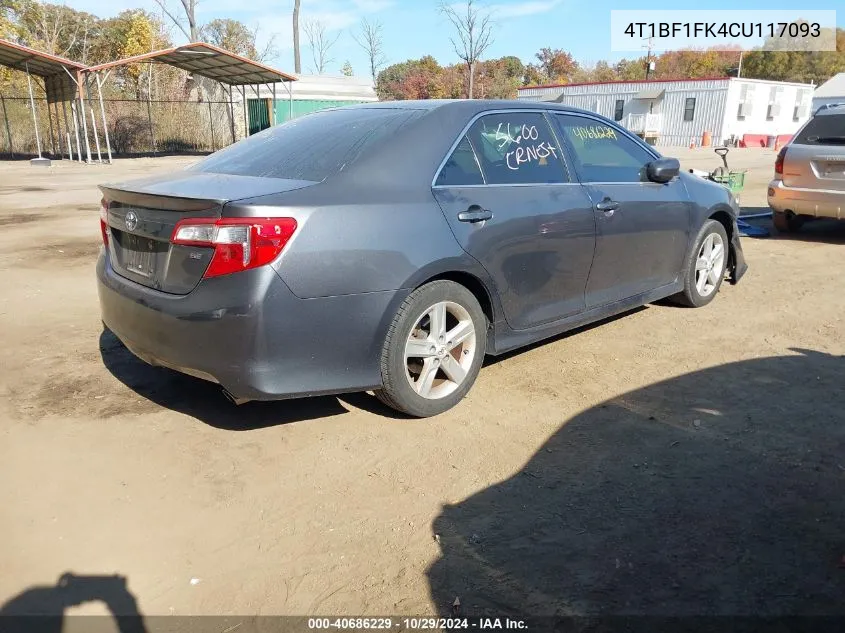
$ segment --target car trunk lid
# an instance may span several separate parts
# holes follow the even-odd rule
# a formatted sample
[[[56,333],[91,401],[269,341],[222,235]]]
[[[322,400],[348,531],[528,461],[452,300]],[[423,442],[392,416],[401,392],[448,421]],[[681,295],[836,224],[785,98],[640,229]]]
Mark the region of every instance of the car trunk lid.
[[[120,275],[139,284],[167,293],[186,294],[199,284],[215,250],[210,247],[171,244],[171,238],[178,221],[190,218],[221,218],[227,202],[288,191],[316,184],[311,181],[291,180],[205,173],[187,171],[170,176],[100,186],[107,206],[108,248],[113,269]]]
[[[784,185],[796,188],[844,190],[845,186],[845,144],[840,145],[789,145],[784,157],[783,178]]]

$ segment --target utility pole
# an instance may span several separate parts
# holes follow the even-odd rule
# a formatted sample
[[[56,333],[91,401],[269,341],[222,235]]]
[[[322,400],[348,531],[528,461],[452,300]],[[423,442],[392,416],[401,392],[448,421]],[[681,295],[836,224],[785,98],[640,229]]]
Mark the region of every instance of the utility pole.
[[[645,79],[648,80],[652,69],[652,65],[651,58],[653,47],[653,38],[649,37],[647,40],[647,44],[642,47],[647,48],[647,52],[645,74]]]
[[[739,57],[739,62],[737,72],[737,78],[741,78],[742,60],[743,56],[743,52],[744,51],[740,50]]]

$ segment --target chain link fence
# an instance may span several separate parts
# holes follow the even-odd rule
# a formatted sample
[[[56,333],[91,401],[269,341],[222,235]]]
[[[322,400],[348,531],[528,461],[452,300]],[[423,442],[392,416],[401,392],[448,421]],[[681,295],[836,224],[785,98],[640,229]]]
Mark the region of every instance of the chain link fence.
[[[112,156],[134,156],[167,153],[200,154],[213,152],[244,136],[244,116],[240,104],[235,103],[233,114],[228,101],[203,101],[108,99],[103,102]],[[43,97],[34,101],[42,153],[48,156],[69,158],[68,140],[75,160],[80,147],[83,159],[87,156],[85,127],[92,159],[97,160],[97,141],[103,160],[108,157],[99,100],[85,103],[85,126],[77,113],[79,102],[50,104]],[[38,155],[38,148],[30,100],[26,97],[1,97],[0,102],[0,158],[18,158]],[[78,134],[73,122],[76,114]]]

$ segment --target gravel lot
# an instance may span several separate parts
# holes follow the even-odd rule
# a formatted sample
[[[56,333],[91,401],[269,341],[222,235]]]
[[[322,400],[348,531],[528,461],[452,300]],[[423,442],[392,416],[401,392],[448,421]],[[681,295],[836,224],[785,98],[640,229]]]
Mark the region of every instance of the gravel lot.
[[[122,159],[111,166],[0,164],[0,600],[8,612],[54,588],[61,574],[123,575],[143,614],[447,614],[457,596],[465,612],[525,613],[772,614],[845,614],[845,389],[845,224],[815,223],[799,236],[743,240],[750,270],[738,287],[725,286],[714,304],[698,311],[656,304],[487,364],[470,396],[452,412],[427,421],[396,420],[368,394],[232,406],[214,385],[142,364],[100,327],[93,266],[100,248],[97,183],[181,168],[195,158]],[[742,200],[749,209],[763,206],[775,152],[740,148],[729,155],[733,166],[750,170]],[[710,150],[678,150],[685,167],[714,168],[719,160]],[[96,600],[70,610],[75,613],[106,612]]]

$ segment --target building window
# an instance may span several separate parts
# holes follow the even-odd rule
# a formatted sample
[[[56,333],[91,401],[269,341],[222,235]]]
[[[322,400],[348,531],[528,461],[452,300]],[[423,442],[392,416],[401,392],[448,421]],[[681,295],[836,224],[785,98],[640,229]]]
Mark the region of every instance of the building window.
[[[807,99],[809,95],[809,91],[805,89],[800,89],[797,93],[796,103],[793,112],[793,121],[797,122],[808,115]]]
[[[621,121],[623,118],[624,104],[624,100],[619,99],[615,101],[614,117],[614,121]]]
[[[746,83],[741,86],[740,101],[738,106],[737,117],[738,120],[744,120],[751,115],[752,111],[754,92],[754,86]]]
[[[770,89],[769,102],[766,117],[768,121],[774,120],[780,113],[780,102],[783,91],[783,86],[772,86]]]
[[[684,115],[683,120],[687,122],[693,121],[694,117],[695,108],[696,102],[696,98],[686,98],[685,102]]]

